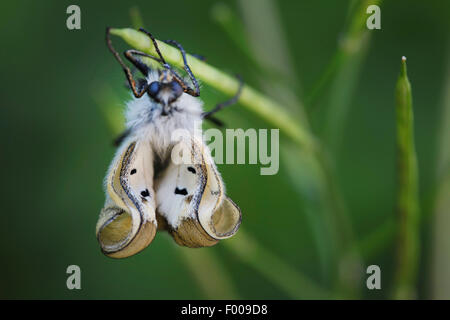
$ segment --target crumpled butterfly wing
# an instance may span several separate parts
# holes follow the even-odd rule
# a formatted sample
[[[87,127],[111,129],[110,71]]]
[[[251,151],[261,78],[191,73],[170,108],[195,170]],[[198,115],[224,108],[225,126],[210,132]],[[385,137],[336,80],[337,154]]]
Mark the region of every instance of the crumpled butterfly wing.
[[[209,152],[205,144],[200,140],[192,138],[189,142],[181,141],[174,148],[173,152],[187,152],[189,160],[177,163],[170,159],[166,168],[156,180],[155,185],[157,204],[157,213],[166,220],[168,230],[179,245],[190,247],[197,247],[212,246],[220,240],[233,236],[237,231],[241,222],[241,212],[237,205],[226,196],[223,183]]]
[[[106,178],[106,200],[105,205],[100,214],[96,229],[97,238],[105,255],[115,258],[124,258],[137,253],[149,245],[156,233],[157,225],[155,214],[155,198],[153,188],[153,153],[149,143],[142,141],[134,141],[122,145],[111,165]]]

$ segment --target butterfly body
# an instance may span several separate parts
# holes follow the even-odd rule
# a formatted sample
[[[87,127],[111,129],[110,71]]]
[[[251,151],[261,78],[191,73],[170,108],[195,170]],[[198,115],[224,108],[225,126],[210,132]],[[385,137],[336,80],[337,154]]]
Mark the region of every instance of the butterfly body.
[[[96,232],[103,253],[114,258],[123,258],[136,254],[149,245],[155,236],[157,229],[166,229],[179,245],[194,247],[210,246],[235,234],[241,223],[241,211],[225,194],[225,187],[207,147],[201,138],[195,135],[201,129],[203,109],[203,103],[200,99],[180,90],[176,83],[166,70],[155,70],[148,73],[145,84],[148,94],[133,98],[127,105],[126,117],[127,135],[120,145],[108,171],[105,181],[106,200],[97,223]],[[181,129],[184,133],[183,139],[174,139],[173,133]],[[184,154],[183,162],[174,162],[173,155]]]
[[[153,149],[162,160],[166,159],[173,143],[172,133],[180,129],[186,130],[193,135],[201,129],[203,108],[203,104],[201,100],[183,92],[177,99],[170,103],[164,105],[156,101],[149,95],[145,95],[140,98],[133,97],[127,104],[126,119],[126,126],[133,138],[138,139],[146,140],[152,145]],[[147,83],[152,83],[158,80],[160,76],[157,71],[152,71],[147,78]]]

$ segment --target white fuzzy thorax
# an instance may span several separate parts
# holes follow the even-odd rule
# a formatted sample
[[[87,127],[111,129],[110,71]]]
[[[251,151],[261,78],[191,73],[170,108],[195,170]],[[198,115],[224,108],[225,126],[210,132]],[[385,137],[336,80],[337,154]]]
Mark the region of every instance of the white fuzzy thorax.
[[[130,138],[137,140],[144,139],[150,142],[155,152],[162,160],[168,156],[167,152],[171,149],[172,144],[171,137],[172,133],[177,129],[183,129],[188,130],[192,135],[197,130],[201,129],[203,105],[201,100],[184,92],[178,99],[171,104],[172,112],[167,115],[162,115],[162,105],[154,101],[148,94],[144,94],[140,99],[133,96],[132,100],[128,102],[125,116],[127,128],[131,130],[130,134]],[[147,79],[148,83],[159,80],[158,72],[155,71],[150,73]]]

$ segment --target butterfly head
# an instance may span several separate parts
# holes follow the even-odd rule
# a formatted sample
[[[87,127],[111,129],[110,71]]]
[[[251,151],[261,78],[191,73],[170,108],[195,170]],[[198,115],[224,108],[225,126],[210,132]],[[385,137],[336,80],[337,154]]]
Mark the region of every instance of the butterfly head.
[[[170,110],[173,103],[182,95],[184,91],[181,85],[175,76],[168,70],[163,70],[160,75],[158,80],[151,82],[148,87],[147,92],[150,97],[155,101],[161,104],[163,109],[163,114]]]

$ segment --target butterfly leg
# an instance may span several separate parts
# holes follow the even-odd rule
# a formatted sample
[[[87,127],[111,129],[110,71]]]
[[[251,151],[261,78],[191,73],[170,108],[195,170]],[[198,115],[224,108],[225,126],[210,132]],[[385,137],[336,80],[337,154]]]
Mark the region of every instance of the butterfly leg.
[[[230,99],[221,103],[217,104],[215,108],[207,112],[204,112],[202,115],[204,119],[210,119],[212,115],[226,107],[230,106],[236,103],[237,103],[238,100],[241,94],[243,86],[244,85],[242,77],[238,75],[237,77],[239,81],[239,87],[235,95]]]
[[[217,126],[219,127],[223,127],[225,126],[224,122],[220,120],[213,116],[211,116],[205,119],[211,122]]]
[[[121,143],[128,137],[131,132],[131,129],[127,128],[129,129],[125,129],[113,142],[114,146],[116,147],[120,146]]]
[[[148,55],[142,52],[135,50],[128,50],[124,52],[124,56],[145,76],[148,76],[150,69],[142,60],[134,56],[144,56],[148,57],[151,55]]]
[[[192,56],[202,61],[206,61],[206,57],[198,54],[191,54]]]
[[[136,83],[134,79],[131,71],[125,64],[121,58],[119,54],[114,48],[111,41],[110,36],[110,30],[109,26],[106,30],[106,38],[107,46],[121,66],[125,74],[131,89],[133,93],[136,98],[139,98],[143,96],[147,89],[148,85],[143,88],[139,92],[136,87]]]

